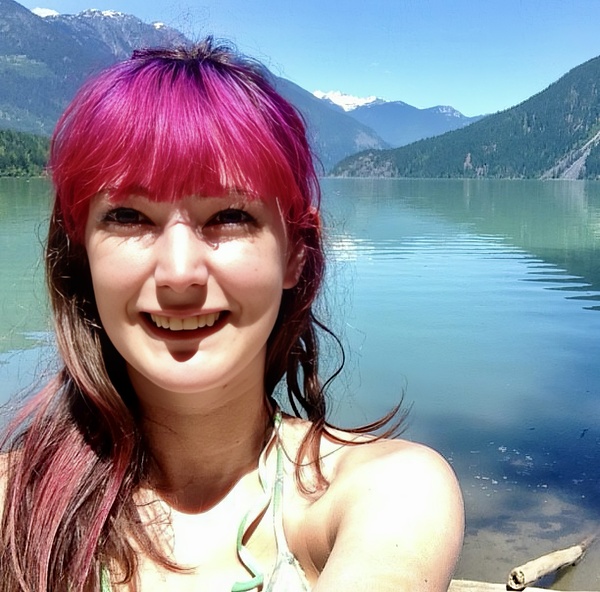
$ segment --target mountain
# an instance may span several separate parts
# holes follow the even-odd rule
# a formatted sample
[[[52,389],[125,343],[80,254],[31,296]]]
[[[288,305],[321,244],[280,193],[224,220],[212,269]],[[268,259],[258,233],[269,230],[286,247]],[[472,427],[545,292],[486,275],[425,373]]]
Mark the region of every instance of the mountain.
[[[373,130],[357,121],[341,110],[322,101],[292,82],[281,78],[276,78],[276,89],[302,113],[307,123],[309,136],[314,150],[321,163],[323,171],[328,172],[334,164],[346,156],[371,148],[382,149],[388,146]]]
[[[388,101],[372,96],[363,98],[345,94],[338,91],[331,91],[326,93],[316,90],[313,94],[318,98],[348,113],[352,118],[374,130],[391,147],[400,147],[422,139],[442,134],[448,131],[455,130],[480,120],[483,116],[467,117],[452,107],[446,106],[437,106],[425,109],[419,109],[401,101]]]
[[[348,112],[361,106],[385,101],[374,96],[364,97],[358,97],[346,94],[339,91],[333,91],[323,92],[318,90],[313,92],[313,95],[320,99],[325,101],[343,111]]]
[[[468,117],[451,107],[438,106],[425,109],[419,109],[400,101],[391,102],[376,102],[357,107],[348,113],[356,120],[370,127],[379,134],[381,138],[393,147],[400,147],[422,139],[439,135],[449,131],[461,128],[479,120],[484,116]]]
[[[118,60],[129,58],[134,49],[145,46],[154,46],[180,44],[188,42],[185,36],[178,31],[161,23],[146,24],[134,16],[114,11],[102,11],[95,9],[88,9],[76,15],[52,15],[45,17],[49,22],[63,28],[75,38],[87,45],[96,45],[100,42],[103,49],[107,47],[112,57]]]
[[[160,23],[148,24],[134,16],[112,11],[87,10],[77,15],[60,15],[53,11],[29,10],[13,0],[0,0],[0,129],[10,129],[49,136],[58,118],[78,88],[87,77],[105,67],[130,55],[135,48],[190,43],[181,33]],[[288,81],[277,79],[276,83],[282,92],[303,114],[307,121],[315,152],[325,170],[346,156],[368,148],[384,148],[388,146],[376,133],[337,109],[318,100],[310,93]]]
[[[142,44],[150,45],[163,44],[182,39],[182,35],[171,29],[146,24],[134,17],[97,11],[87,11],[76,16],[56,16],[40,17],[13,0],[0,0],[0,119],[0,127],[49,135],[57,119],[76,90],[89,75],[129,54],[134,46]]]
[[[379,151],[370,150],[347,158],[334,167],[332,174],[342,176],[437,177],[548,178],[600,178],[600,56],[576,67],[546,89],[513,108],[486,117],[464,128],[396,149]]]

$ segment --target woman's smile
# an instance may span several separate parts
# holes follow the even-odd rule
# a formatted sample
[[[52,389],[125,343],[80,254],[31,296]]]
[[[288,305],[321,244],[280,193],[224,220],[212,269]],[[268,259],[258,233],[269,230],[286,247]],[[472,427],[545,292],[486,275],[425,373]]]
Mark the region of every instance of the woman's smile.
[[[206,327],[210,328],[217,322],[222,313],[213,313],[189,316],[185,317],[174,317],[155,314],[150,314],[151,321],[158,327],[172,331],[191,331]]]
[[[174,315],[163,313],[141,313],[142,321],[147,327],[151,335],[157,339],[167,341],[204,340],[223,328],[227,321],[229,315],[227,310],[202,314]]]

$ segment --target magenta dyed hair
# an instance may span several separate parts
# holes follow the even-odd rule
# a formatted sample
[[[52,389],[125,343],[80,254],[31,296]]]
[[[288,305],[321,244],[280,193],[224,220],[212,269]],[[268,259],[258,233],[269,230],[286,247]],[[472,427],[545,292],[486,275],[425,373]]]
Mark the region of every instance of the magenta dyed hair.
[[[254,197],[278,199],[292,228],[301,221],[311,206],[318,205],[319,189],[303,121],[294,108],[273,89],[268,72],[258,63],[234,53],[226,46],[215,46],[210,38],[193,49],[153,50],[136,51],[131,59],[105,71],[84,86],[59,121],[52,141],[50,168],[67,232],[76,243],[81,241],[91,197],[104,190],[117,196],[139,191],[155,200],[174,200],[188,195],[219,196],[233,189],[240,189]]]

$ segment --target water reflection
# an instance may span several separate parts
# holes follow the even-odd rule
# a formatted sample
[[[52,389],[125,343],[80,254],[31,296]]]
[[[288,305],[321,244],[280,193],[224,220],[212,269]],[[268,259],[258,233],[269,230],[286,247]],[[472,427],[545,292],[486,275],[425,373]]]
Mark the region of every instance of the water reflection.
[[[334,245],[342,231],[343,239],[335,248],[332,274],[341,290],[334,310],[340,311],[338,330],[342,332],[350,353],[349,376],[336,390],[336,418],[343,422],[364,421],[388,410],[404,388],[407,400],[414,403],[407,436],[434,445],[452,461],[463,485],[467,507],[467,542],[458,575],[503,581],[509,568],[529,557],[576,542],[579,535],[596,529],[600,515],[600,369],[597,362],[600,357],[600,270],[597,263],[600,184],[570,183],[396,180],[351,182],[329,179],[325,185],[329,237]],[[569,581],[561,581],[562,589],[600,589],[600,575],[581,564]],[[600,551],[587,557],[593,566],[600,560]]]
[[[396,214],[407,208],[421,209],[425,216],[437,215],[471,230],[479,236],[503,238],[512,245],[559,267],[567,269],[574,275],[587,278],[597,290],[600,286],[600,263],[597,256],[600,243],[600,184],[596,182],[481,181],[475,180],[453,181],[419,180],[367,180],[360,184],[360,190],[347,196],[354,204],[344,206],[344,215],[351,213],[358,220],[367,215],[374,203],[397,202]],[[326,186],[332,188],[332,194],[343,191],[338,188],[341,181],[329,180]],[[397,217],[390,216],[389,224],[397,223]],[[403,234],[400,224],[398,236]]]

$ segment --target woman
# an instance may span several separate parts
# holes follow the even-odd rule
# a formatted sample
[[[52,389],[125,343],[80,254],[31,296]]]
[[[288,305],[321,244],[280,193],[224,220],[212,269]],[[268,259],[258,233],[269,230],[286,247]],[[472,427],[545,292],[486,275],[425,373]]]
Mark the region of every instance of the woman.
[[[50,169],[56,193],[47,249],[47,274],[63,370],[24,410],[14,423],[5,460],[0,590],[8,591],[175,590],[244,591],[445,591],[462,541],[462,501],[453,473],[435,452],[410,442],[368,437],[365,429],[342,433],[327,424],[322,384],[318,377],[318,327],[312,308],[324,270],[318,210],[319,190],[302,121],[294,109],[274,90],[265,71],[257,64],[208,39],[192,49],[136,51],[132,59],[108,69],[82,88],[59,122],[52,141]],[[296,417],[281,414],[272,395],[281,379]]]

